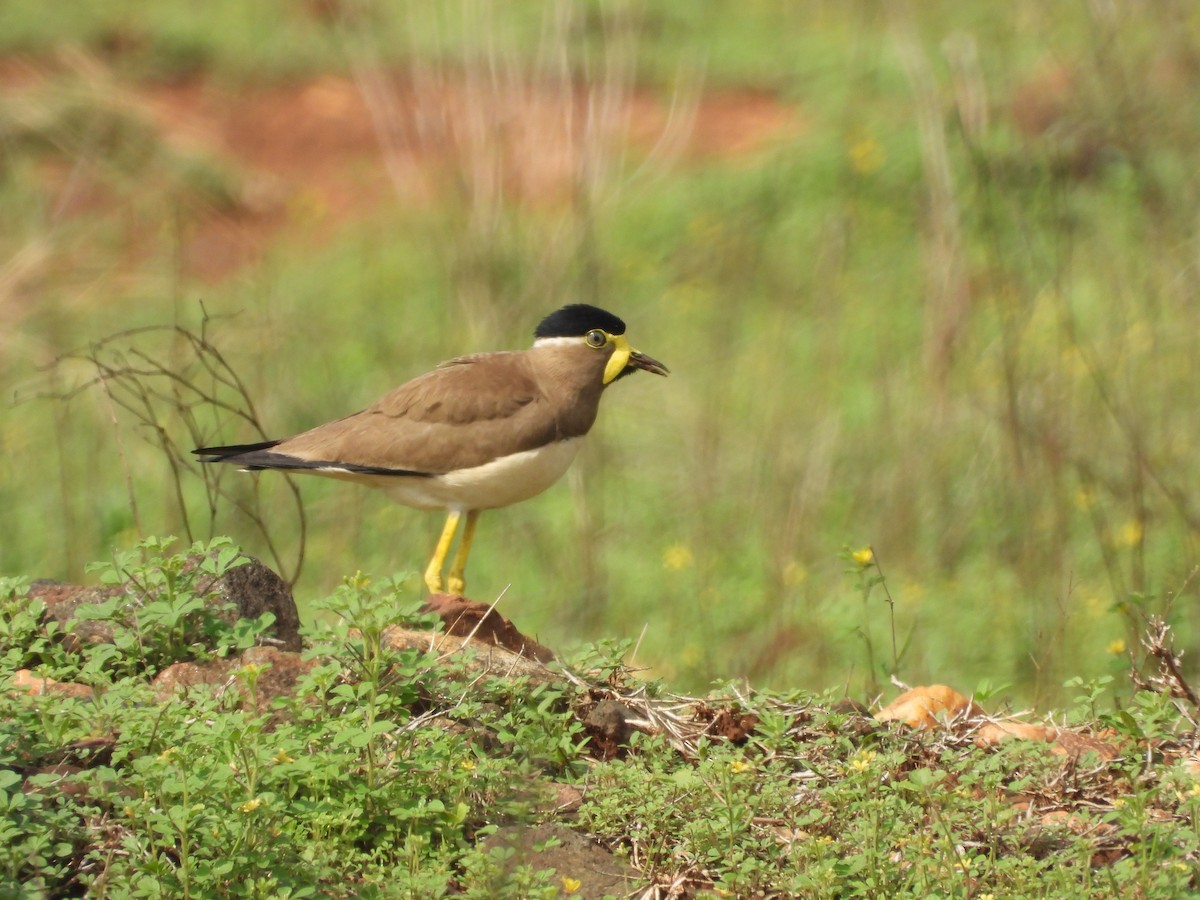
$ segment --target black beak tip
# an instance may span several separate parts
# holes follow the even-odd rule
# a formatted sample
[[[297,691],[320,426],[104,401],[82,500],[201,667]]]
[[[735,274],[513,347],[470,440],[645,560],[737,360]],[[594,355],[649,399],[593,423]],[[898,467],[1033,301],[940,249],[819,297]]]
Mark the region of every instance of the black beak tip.
[[[645,354],[638,352],[633,352],[630,356],[628,371],[635,368],[663,376],[669,375],[669,370],[664,364],[653,358]]]

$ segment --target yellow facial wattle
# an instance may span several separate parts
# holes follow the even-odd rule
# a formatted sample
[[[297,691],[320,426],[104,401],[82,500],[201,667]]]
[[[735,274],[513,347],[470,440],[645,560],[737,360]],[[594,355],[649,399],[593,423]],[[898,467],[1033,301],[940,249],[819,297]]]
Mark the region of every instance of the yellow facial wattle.
[[[606,385],[610,383],[622,373],[628,364],[632,350],[625,335],[610,335],[610,341],[614,349],[606,365],[602,382]]]

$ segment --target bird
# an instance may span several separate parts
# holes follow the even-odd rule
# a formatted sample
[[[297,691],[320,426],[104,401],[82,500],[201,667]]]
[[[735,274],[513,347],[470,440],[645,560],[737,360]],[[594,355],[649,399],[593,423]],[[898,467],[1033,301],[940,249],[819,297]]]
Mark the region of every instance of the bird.
[[[464,594],[465,571],[480,512],[525,501],[550,487],[566,472],[596,419],[601,396],[608,386],[638,371],[668,376],[667,366],[630,346],[623,319],[591,304],[571,303],[544,317],[535,329],[533,345],[526,350],[487,352],[453,358],[398,387],[366,409],[289,437],[239,445],[200,447],[192,451],[202,463],[231,463],[245,471],[276,470],[335,478],[379,489],[398,504],[425,510],[444,509],[448,515],[423,578],[431,593]],[[465,518],[459,546],[444,580],[442,574],[453,540]]]

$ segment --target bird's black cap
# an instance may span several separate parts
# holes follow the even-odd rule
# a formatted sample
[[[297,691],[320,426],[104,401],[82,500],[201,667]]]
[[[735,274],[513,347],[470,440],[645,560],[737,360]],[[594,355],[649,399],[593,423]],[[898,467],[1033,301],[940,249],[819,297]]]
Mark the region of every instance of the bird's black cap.
[[[572,304],[563,307],[543,319],[535,331],[535,339],[558,337],[576,337],[584,335],[592,329],[600,329],[612,335],[620,335],[625,333],[626,325],[620,318],[602,309],[586,304]]]

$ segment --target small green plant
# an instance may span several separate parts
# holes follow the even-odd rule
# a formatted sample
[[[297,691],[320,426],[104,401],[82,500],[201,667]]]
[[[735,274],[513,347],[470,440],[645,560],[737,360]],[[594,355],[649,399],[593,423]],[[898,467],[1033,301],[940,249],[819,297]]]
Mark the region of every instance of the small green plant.
[[[80,660],[64,650],[60,625],[47,616],[45,605],[40,601],[30,601],[27,596],[29,581],[25,578],[0,578],[0,649],[0,670],[33,669],[42,674],[61,679],[74,677],[80,670]]]
[[[100,584],[121,589],[107,600],[79,607],[76,613],[77,620],[105,622],[113,629],[111,646],[99,652],[105,662],[119,662],[132,671],[156,671],[176,661],[220,656],[249,647],[274,621],[268,614],[256,620],[229,619],[234,604],[213,602],[218,580],[230,570],[248,561],[228,538],[218,538],[209,543],[197,542],[183,553],[167,553],[175,538],[148,538],[131,550],[115,553],[113,561],[89,565],[89,571],[99,573]]]
[[[862,602],[862,623],[856,630],[863,642],[866,656],[866,666],[870,680],[869,688],[873,692],[878,691],[879,675],[894,676],[899,672],[901,662],[909,643],[899,648],[897,642],[896,605],[874,548],[869,546],[854,550],[847,546],[843,548],[838,557],[848,564],[844,572],[853,579]],[[887,605],[891,655],[890,665],[876,661],[877,654],[872,636],[873,624],[877,617],[871,604],[871,595],[877,587],[881,588]]]
[[[69,805],[52,799],[40,791],[62,779],[53,775],[36,776],[24,787],[20,774],[10,769],[0,767],[0,895],[11,896],[5,892],[6,886],[21,884],[32,895],[48,892],[53,885],[71,882],[71,868],[76,859],[77,847],[84,842],[84,827]]]
[[[555,900],[562,896],[555,870],[537,867],[520,861],[517,850],[511,846],[498,845],[480,848],[464,857],[462,879],[465,897],[480,900]],[[546,845],[542,845],[534,850],[546,849]]]

